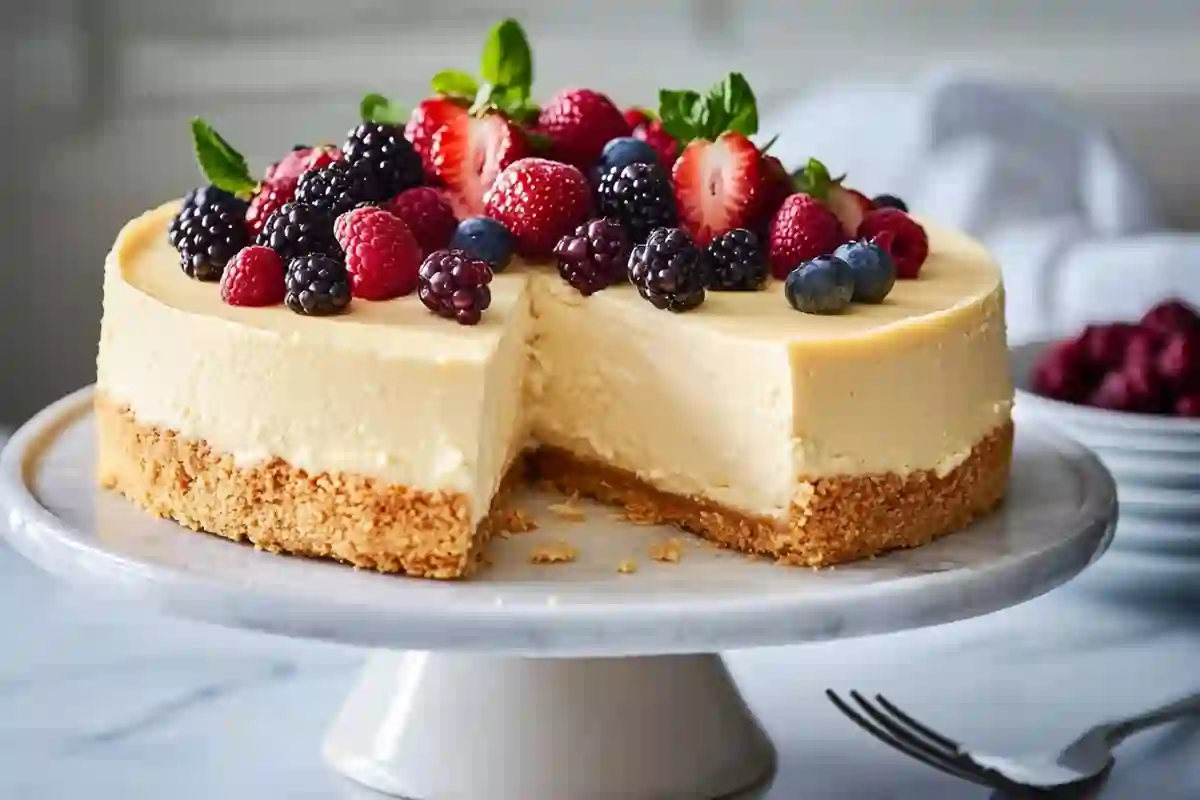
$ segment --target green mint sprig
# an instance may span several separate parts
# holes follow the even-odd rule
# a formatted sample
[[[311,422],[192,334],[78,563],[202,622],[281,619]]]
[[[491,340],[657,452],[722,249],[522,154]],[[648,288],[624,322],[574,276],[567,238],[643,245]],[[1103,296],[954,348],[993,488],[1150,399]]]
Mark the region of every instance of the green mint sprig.
[[[211,126],[201,118],[197,117],[191,120],[191,130],[196,158],[201,170],[209,182],[221,189],[244,198],[251,197],[257,186],[257,181],[251,176],[246,159]]]
[[[750,136],[758,132],[757,100],[745,77],[739,73],[730,73],[724,79],[713,86],[704,94],[691,90],[660,90],[659,116],[665,129],[684,146],[695,139],[714,140],[725,131],[734,131]]]
[[[814,158],[810,158],[804,167],[792,173],[792,178],[796,191],[807,194],[822,202],[827,202],[832,188],[840,186],[845,179],[845,174],[834,179],[825,164]]]
[[[360,102],[360,116],[363,122],[371,122],[393,124],[402,124],[408,119],[410,111],[393,102],[383,95],[376,93],[369,93]]]

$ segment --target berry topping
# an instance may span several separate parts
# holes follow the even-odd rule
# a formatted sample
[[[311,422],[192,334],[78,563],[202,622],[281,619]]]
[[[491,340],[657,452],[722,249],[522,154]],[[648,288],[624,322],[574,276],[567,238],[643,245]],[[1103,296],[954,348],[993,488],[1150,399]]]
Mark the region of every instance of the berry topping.
[[[256,238],[261,232],[267,220],[284,205],[293,199],[295,193],[296,183],[276,185],[264,183],[251,200],[247,209],[245,219],[249,235]]]
[[[788,196],[771,222],[767,248],[768,260],[773,276],[781,280],[786,279],[795,268],[804,262],[833,252],[845,239],[840,221],[826,206],[810,195],[799,193]]]
[[[785,282],[785,295],[790,305],[798,311],[813,314],[837,314],[845,310],[850,304],[854,291],[854,276],[848,264],[836,256],[824,255],[806,262],[791,272]]]
[[[345,264],[337,258],[322,254],[311,254],[292,259],[287,269],[285,303],[295,313],[311,316],[326,316],[341,312],[350,304],[351,296]]]
[[[1148,369],[1131,368],[1107,373],[1088,400],[1090,405],[1103,409],[1147,413],[1154,413],[1161,408],[1161,387],[1156,375]]]
[[[459,223],[451,239],[450,249],[464,251],[474,258],[486,261],[494,272],[501,272],[510,264],[513,253],[513,238],[507,227],[497,220],[484,216],[478,216],[466,219]]]
[[[865,216],[857,232],[858,238],[873,239],[888,251],[895,263],[898,279],[916,279],[929,253],[929,242],[925,230],[905,212],[892,208],[884,208],[872,211]]]
[[[1193,331],[1180,331],[1170,335],[1161,350],[1157,353],[1156,368],[1158,373],[1168,385],[1175,389],[1186,390],[1196,388],[1200,389],[1200,329]]]
[[[1107,369],[1120,367],[1125,361],[1127,347],[1132,336],[1138,330],[1137,326],[1125,323],[1114,323],[1112,324],[1087,326],[1079,338],[1082,358],[1086,359],[1088,363],[1096,367]]]
[[[332,146],[312,148],[297,146],[282,160],[273,164],[267,169],[263,182],[250,202],[246,215],[246,221],[252,236],[259,236],[268,218],[285,204],[293,199],[301,175],[308,170],[320,168],[342,158],[342,151]]]
[[[723,291],[753,291],[759,289],[765,282],[768,275],[765,256],[757,235],[750,230],[739,228],[723,234],[710,242],[702,254],[709,289]]]
[[[387,210],[404,221],[418,242],[424,255],[448,246],[457,226],[457,221],[450,205],[439,190],[429,187],[416,187],[404,191],[389,201],[385,206]]]
[[[881,194],[871,200],[872,205],[876,208],[894,208],[906,212],[909,210],[907,205],[901,198],[888,194]]]
[[[275,251],[267,247],[254,245],[246,247],[239,251],[227,265],[221,277],[220,288],[221,297],[227,304],[237,306],[269,306],[283,302],[285,294],[285,271],[283,261]]]
[[[1032,380],[1034,391],[1045,396],[1070,402],[1081,402],[1090,392],[1093,381],[1094,372],[1081,338],[1077,338],[1056,343],[1038,362],[1035,368]]]
[[[862,193],[843,185],[844,177],[832,178],[825,164],[815,159],[809,159],[805,167],[797,173],[794,181],[799,190],[816,198],[825,204],[839,218],[846,238],[854,237],[866,214],[873,210],[872,202]]]
[[[615,138],[630,136],[632,131],[621,112],[606,95],[589,89],[566,89],[555,94],[541,110],[537,123],[537,132],[550,138],[550,153],[556,159],[575,166],[582,170],[590,167],[597,162],[607,142]]]
[[[1200,391],[1185,395],[1176,399],[1172,411],[1176,416],[1188,418],[1200,418]]]
[[[739,132],[721,133],[714,141],[698,139],[687,145],[674,165],[672,175],[676,200],[682,224],[701,245],[705,245],[715,237],[731,229],[753,225],[761,199],[766,190],[761,158],[755,144]]]
[[[591,206],[590,188],[582,173],[574,167],[540,158],[526,158],[512,164],[501,172],[485,199],[485,214],[503,223],[513,235],[517,254],[529,258],[544,258],[550,256],[558,240],[584,222],[590,216]]]
[[[597,218],[577,228],[574,232],[561,238],[553,250],[558,260],[558,270],[563,279],[585,296],[589,295],[625,278],[631,247],[629,237],[620,223],[613,218]]]
[[[401,126],[380,122],[363,122],[350,132],[342,148],[347,162],[352,167],[361,168],[374,174],[382,187],[383,197],[390,197],[412,187],[421,185],[424,174],[420,157],[406,138]]]
[[[460,250],[440,250],[429,255],[419,268],[419,296],[423,304],[434,313],[466,325],[473,325],[479,323],[483,312],[490,306],[491,296],[489,286],[493,273],[487,262],[477,259]]]
[[[681,148],[679,143],[665,128],[662,122],[658,120],[653,120],[645,124],[635,127],[632,133],[633,137],[644,141],[654,149],[658,156],[658,162],[666,169],[670,169],[678,158]]]
[[[448,199],[456,215],[461,218],[483,214],[485,196],[502,170],[527,155],[529,151],[524,135],[518,126],[500,112],[490,112],[481,116],[465,115],[455,118],[436,132],[431,145],[431,160],[439,182],[445,186]]]
[[[700,252],[691,236],[685,231],[678,228],[659,228],[651,233],[645,243],[634,247],[630,257],[628,268],[629,279],[637,288],[641,296],[657,308],[677,312],[684,312],[698,307],[705,299],[705,269],[700,258]]]
[[[411,293],[416,287],[418,270],[421,264],[421,247],[406,224],[398,217],[383,209],[372,207],[351,210],[337,219],[335,229],[337,240],[345,252],[345,266],[353,296],[369,300],[385,300]]]
[[[623,113],[624,118],[631,129],[634,130],[641,126],[646,125],[655,120],[653,113],[645,109],[632,107],[625,110]]]
[[[614,218],[624,226],[633,244],[643,243],[651,231],[660,227],[675,227],[678,223],[675,199],[670,182],[665,172],[654,163],[635,163],[620,168],[615,167],[602,174],[597,190],[598,206],[601,214]]]
[[[604,146],[596,170],[598,175],[602,175],[615,168],[619,169],[631,164],[660,164],[658,154],[647,142],[630,136],[613,139]]]
[[[257,244],[270,247],[286,261],[305,255],[317,253],[329,254],[341,257],[340,249],[334,237],[332,216],[329,212],[303,203],[289,202],[276,211],[266,222],[257,238]]]
[[[1196,309],[1181,299],[1173,298],[1157,304],[1142,317],[1140,325],[1147,329],[1164,335],[1181,331],[1189,331],[1200,330],[1200,316]]]
[[[201,281],[218,281],[227,262],[250,241],[245,221],[247,202],[224,190],[210,185],[192,190],[186,195],[181,209],[171,222],[168,233],[168,241],[179,253],[181,267],[187,275]]]
[[[890,255],[876,243],[861,240],[844,243],[834,251],[834,256],[846,262],[850,268],[854,281],[853,301],[872,304],[881,303],[888,295],[894,286],[896,278],[896,269]]]
[[[421,159],[427,182],[436,184],[439,180],[432,156],[433,138],[440,128],[467,116],[467,102],[457,98],[438,96],[423,100],[415,107],[405,129],[406,136]]]
[[[296,200],[327,211],[335,217],[363,203],[376,203],[391,196],[379,175],[365,161],[355,165],[343,160],[305,173],[300,179],[295,196]]]
[[[786,198],[796,192],[793,179],[779,159],[773,156],[764,155],[761,160],[764,179],[764,190],[752,229],[758,231],[764,238],[768,236],[772,220]]]

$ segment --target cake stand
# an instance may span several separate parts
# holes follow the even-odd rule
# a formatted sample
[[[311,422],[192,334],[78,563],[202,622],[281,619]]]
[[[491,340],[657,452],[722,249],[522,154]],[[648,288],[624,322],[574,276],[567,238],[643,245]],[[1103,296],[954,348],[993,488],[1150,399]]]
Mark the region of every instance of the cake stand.
[[[562,499],[532,492],[519,499],[541,528],[494,542],[491,566],[469,582],[432,582],[380,575],[325,562],[276,556],[215,537],[181,530],[94,486],[90,390],[81,390],[49,407],[16,433],[0,459],[0,494],[13,546],[38,565],[70,581],[124,595],[176,615],[230,626],[378,648],[327,734],[324,754],[336,770],[383,793],[418,799],[559,800],[578,797],[665,798],[750,797],[765,791],[774,774],[775,752],[716,654],[723,649],[808,642],[894,631],[980,615],[1032,598],[1071,578],[1101,554],[1110,540],[1117,510],[1113,482],[1098,461],[1075,442],[1035,426],[1018,426],[1011,494],[1001,510],[965,531],[928,546],[830,570],[786,568],[714,548],[670,529],[632,525],[604,507],[582,503],[583,520],[550,506]],[[574,563],[531,565],[534,550],[559,541],[578,548]],[[651,547],[674,537],[683,548],[677,564],[650,559]],[[619,574],[617,565],[628,558],[638,563],[634,574]]]

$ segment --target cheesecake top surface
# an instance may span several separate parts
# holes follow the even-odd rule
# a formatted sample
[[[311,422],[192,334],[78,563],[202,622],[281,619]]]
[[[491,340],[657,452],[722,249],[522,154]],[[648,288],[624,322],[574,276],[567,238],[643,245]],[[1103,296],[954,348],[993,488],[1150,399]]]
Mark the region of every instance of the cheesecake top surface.
[[[411,352],[412,347],[433,348],[444,357],[482,357],[493,350],[531,276],[540,275],[561,283],[553,267],[515,263],[491,282],[493,302],[478,326],[460,326],[431,314],[414,295],[380,302],[356,300],[344,315],[307,319],[281,305],[270,307],[235,307],[223,302],[216,284],[192,280],[178,267],[178,256],[167,241],[166,230],[180,203],[174,200],[148,212],[127,225],[115,245],[107,268],[118,271],[122,280],[161,303],[187,313],[216,317],[236,324],[302,338],[320,337],[326,344],[381,348],[381,354]],[[662,316],[663,324],[697,326],[741,337],[796,344],[876,339],[881,336],[898,336],[955,316],[954,311],[975,305],[998,291],[1002,280],[998,265],[981,244],[963,234],[923,221],[929,236],[930,253],[917,280],[899,280],[884,302],[876,305],[854,303],[841,315],[814,315],[797,312],[785,301],[782,281],[772,280],[760,292],[709,292],[703,305],[682,315],[653,309],[631,285],[614,286],[581,301],[630,304]]]

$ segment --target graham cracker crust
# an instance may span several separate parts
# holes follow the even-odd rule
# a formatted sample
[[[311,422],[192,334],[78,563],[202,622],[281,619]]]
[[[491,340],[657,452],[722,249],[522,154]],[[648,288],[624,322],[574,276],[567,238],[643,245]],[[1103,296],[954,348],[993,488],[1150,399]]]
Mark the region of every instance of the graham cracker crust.
[[[98,393],[94,402],[98,435],[97,469],[100,485],[116,490],[155,515],[170,518],[191,529],[213,533],[236,541],[243,540],[269,552],[335,559],[358,567],[430,578],[458,578],[469,574],[476,567],[505,497],[521,476],[522,466],[516,463],[506,476],[489,515],[476,529],[471,523],[466,495],[426,491],[345,473],[311,475],[278,459],[253,467],[238,467],[232,456],[215,451],[206,443],[138,422],[128,408],[117,405]]]
[[[658,490],[627,471],[581,458],[561,449],[542,447],[528,456],[528,466],[535,475],[566,493],[576,493],[625,508],[629,517],[648,524],[672,524],[699,535],[719,545],[747,553],[770,556],[787,565],[822,567],[869,557],[892,550],[919,546],[961,529],[999,504],[1007,488],[1013,441],[1013,424],[1008,420],[981,439],[964,462],[943,477],[930,470],[913,472],[905,476],[890,474],[821,478],[811,482],[805,503],[794,502],[785,521],[739,513],[702,498],[683,497]]]

